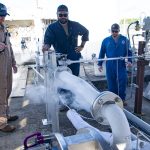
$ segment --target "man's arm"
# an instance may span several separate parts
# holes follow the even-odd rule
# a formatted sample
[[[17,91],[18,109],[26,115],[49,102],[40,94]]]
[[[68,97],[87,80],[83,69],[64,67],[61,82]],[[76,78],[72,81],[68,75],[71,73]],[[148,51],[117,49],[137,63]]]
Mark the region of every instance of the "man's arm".
[[[89,41],[89,33],[88,29],[87,29],[82,25],[78,23],[79,27],[78,26],[79,34],[80,35],[82,36],[81,40],[85,42],[85,41]]]
[[[46,30],[44,37],[44,43],[42,49],[43,53],[44,51],[48,51],[48,50],[54,42],[54,37],[55,39],[54,33],[53,33],[51,28],[50,27],[49,25],[48,28]]]
[[[48,50],[51,46],[48,44],[43,44],[42,49],[43,53],[44,51],[48,51]]]
[[[86,41],[82,41],[80,46],[77,46],[75,49],[76,52],[78,53],[82,51],[85,45]]]
[[[127,47],[128,53],[126,54],[130,57],[132,56],[132,51],[130,43],[128,39],[127,40]],[[128,58],[128,62],[132,63],[132,59],[133,58]]]
[[[101,48],[99,54],[99,59],[103,59],[105,57],[106,51],[105,42],[104,39],[101,45]],[[98,66],[102,66],[103,61],[98,61]]]
[[[14,73],[17,73],[18,69],[16,65],[16,62],[13,51],[11,44],[10,42],[10,49],[12,60],[12,66]]]
[[[82,41],[80,47],[83,48],[84,48],[86,41]]]
[[[80,34],[82,36],[81,40],[82,40],[81,44],[75,48],[76,52],[78,52],[82,51],[85,45],[86,41],[90,40],[89,39],[89,31],[82,25],[78,23],[78,28],[77,28],[79,32],[79,36]]]

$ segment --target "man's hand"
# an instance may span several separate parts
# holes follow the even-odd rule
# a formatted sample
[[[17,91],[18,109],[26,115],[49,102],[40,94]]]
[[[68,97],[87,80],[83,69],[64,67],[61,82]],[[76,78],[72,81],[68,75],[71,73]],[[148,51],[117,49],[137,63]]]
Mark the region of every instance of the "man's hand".
[[[128,68],[132,67],[132,63],[131,62],[127,62],[126,65]]]
[[[98,69],[101,73],[103,71],[103,67],[101,66],[99,66]]]
[[[12,68],[13,68],[13,72],[16,73],[17,73],[18,69],[16,65],[13,65]]]
[[[46,44],[44,46],[43,44],[42,50],[43,52],[48,51],[48,50],[50,47],[50,45]]]
[[[7,46],[8,45],[3,44],[5,43],[0,42],[0,52],[4,50]]]
[[[83,50],[83,46],[77,46],[76,48],[75,46],[75,51],[78,53],[82,51]]]

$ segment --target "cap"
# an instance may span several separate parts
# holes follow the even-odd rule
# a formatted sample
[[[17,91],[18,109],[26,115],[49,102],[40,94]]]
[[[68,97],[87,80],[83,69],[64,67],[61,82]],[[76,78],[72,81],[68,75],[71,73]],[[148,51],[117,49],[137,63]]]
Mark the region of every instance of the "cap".
[[[59,7],[58,5],[57,12],[60,11],[64,11],[68,12],[68,10],[67,6],[64,5],[60,5]]]
[[[1,3],[0,4],[0,16],[5,16],[10,14],[7,13],[7,9],[5,5]]]
[[[114,23],[111,27],[111,31],[120,31],[120,26],[116,23]]]

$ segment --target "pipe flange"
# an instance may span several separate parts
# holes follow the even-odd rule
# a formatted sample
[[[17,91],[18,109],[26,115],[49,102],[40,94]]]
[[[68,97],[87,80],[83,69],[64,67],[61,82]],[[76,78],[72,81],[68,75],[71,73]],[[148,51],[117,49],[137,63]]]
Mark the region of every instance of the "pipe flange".
[[[98,122],[103,125],[109,125],[109,124],[106,118],[102,115],[101,111],[101,107],[102,109],[103,105],[108,104],[114,104],[119,101],[122,101],[120,97],[117,95],[113,93],[108,91],[103,91],[105,92],[101,92],[99,96],[97,97],[93,103],[92,107],[91,108],[91,113],[94,119]]]

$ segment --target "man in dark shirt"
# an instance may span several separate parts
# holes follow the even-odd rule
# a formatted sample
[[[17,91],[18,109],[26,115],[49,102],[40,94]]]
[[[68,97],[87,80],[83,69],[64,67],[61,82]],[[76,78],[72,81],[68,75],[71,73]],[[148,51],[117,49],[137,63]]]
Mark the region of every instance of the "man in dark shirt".
[[[83,49],[86,42],[87,41],[89,40],[88,35],[89,37],[89,32],[84,26],[77,22],[69,20],[68,17],[68,10],[67,6],[63,5],[60,5],[57,9],[57,16],[58,20],[55,22],[49,25],[45,33],[43,51],[47,51],[51,46],[51,44],[54,48],[56,52],[56,53],[67,54],[67,58],[71,60],[79,60],[81,57],[81,53],[80,53]],[[80,63],[75,63],[68,66],[72,71],[73,75],[79,76],[80,64]],[[82,36],[81,40],[83,41],[81,43],[78,47],[78,36]]]

